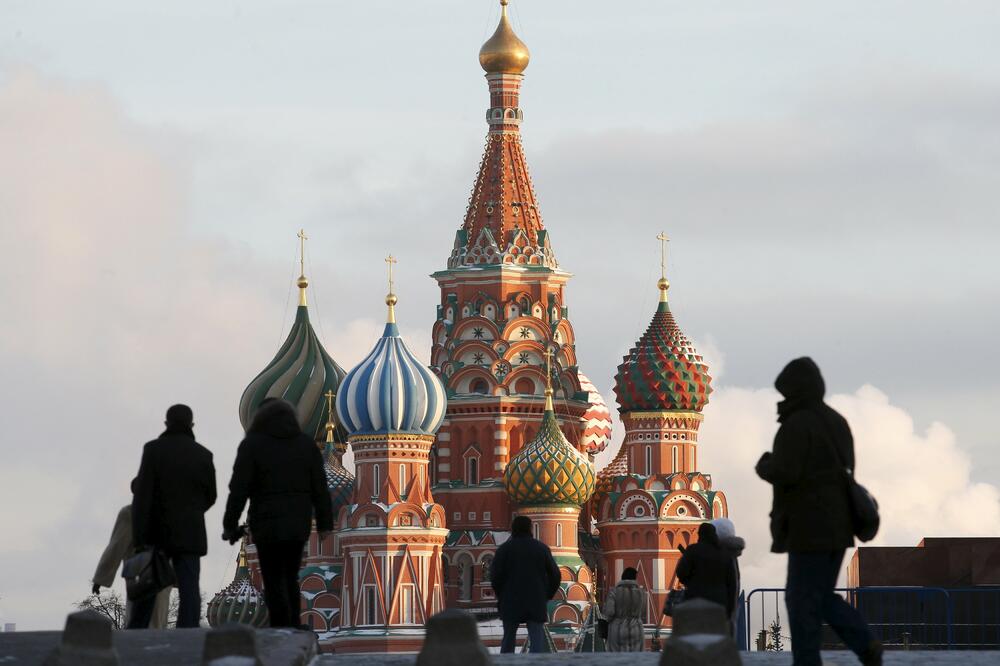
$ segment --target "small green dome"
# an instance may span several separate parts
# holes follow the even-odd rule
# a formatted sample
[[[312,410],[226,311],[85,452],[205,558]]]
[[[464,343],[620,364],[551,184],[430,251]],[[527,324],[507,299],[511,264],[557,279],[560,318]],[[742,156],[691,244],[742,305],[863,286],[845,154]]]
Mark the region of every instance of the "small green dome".
[[[560,429],[553,411],[549,408],[545,413],[539,432],[507,465],[504,472],[504,484],[506,491],[513,501],[519,505],[564,504],[581,506],[589,500],[595,489],[595,476],[591,462],[567,441]]]

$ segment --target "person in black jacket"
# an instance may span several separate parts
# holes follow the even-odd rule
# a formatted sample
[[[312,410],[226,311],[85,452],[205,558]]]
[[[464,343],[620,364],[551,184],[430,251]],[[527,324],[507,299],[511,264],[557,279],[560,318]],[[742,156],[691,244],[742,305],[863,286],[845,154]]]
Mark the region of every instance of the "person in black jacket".
[[[300,627],[301,599],[298,577],[305,543],[310,535],[314,516],[320,538],[325,538],[333,529],[332,503],[327,486],[322,456],[315,442],[301,430],[294,408],[285,400],[265,399],[258,408],[238,450],[229,487],[230,491],[223,520],[223,538],[233,544],[242,535],[237,523],[249,498],[250,505],[248,515],[250,534],[258,553],[266,603],[272,627]]]
[[[685,588],[684,601],[699,598],[714,602],[724,607],[729,618],[733,615],[737,593],[736,586],[736,576],[732,553],[722,548],[714,525],[708,522],[700,524],[698,532],[698,541],[685,549],[676,569],[677,578]]]
[[[788,552],[786,595],[795,666],[820,666],[821,622],[826,621],[866,666],[881,664],[882,646],[875,639],[860,613],[834,592],[845,550],[854,545],[854,531],[845,470],[853,471],[855,460],[852,435],[846,420],[823,401],[825,385],[818,366],[808,357],[791,361],[778,376],[774,385],[785,399],[777,404],[780,426],[775,438],[772,452],[763,454],[756,466],[757,474],[774,487],[771,517],[772,552]]]
[[[561,576],[557,565],[547,545],[532,537],[532,522],[528,516],[518,516],[512,522],[511,537],[497,549],[490,570],[490,581],[498,599],[499,614],[503,625],[503,636],[501,644],[501,653],[510,653],[514,651],[517,630],[522,622],[526,624],[530,643],[530,651],[534,653],[545,651],[544,624],[547,620],[547,602],[554,596],[560,585]]]
[[[137,552],[150,547],[160,549],[170,556],[176,576],[179,601],[177,628],[198,628],[201,616],[200,575],[200,558],[208,553],[204,514],[216,502],[216,480],[212,453],[195,441],[193,431],[193,413],[189,406],[178,404],[170,407],[166,412],[165,430],[157,439],[147,443],[144,447],[132,502],[133,537]],[[135,602],[128,628],[145,628],[149,625],[156,597]]]

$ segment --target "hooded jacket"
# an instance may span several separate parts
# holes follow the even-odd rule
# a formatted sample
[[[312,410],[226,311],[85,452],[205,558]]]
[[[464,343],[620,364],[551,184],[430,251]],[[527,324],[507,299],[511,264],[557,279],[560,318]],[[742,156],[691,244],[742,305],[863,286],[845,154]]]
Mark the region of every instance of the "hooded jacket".
[[[758,475],[773,486],[771,526],[773,552],[816,552],[846,549],[854,545],[848,490],[843,469],[853,470],[855,461],[851,431],[845,419],[823,401],[825,385],[818,366],[809,358],[803,357],[790,362],[778,376],[774,385],[784,398],[778,405],[780,427],[775,437],[773,451],[762,456],[756,467]]]
[[[561,578],[560,570],[547,545],[532,537],[530,533],[515,532],[496,551],[490,570],[490,581],[498,600],[498,608],[501,619],[506,622],[548,622],[547,603],[559,589]]]
[[[736,587],[736,570],[734,564],[734,556],[721,546],[715,527],[710,523],[701,523],[698,532],[698,541],[686,549],[678,564],[676,572],[677,578],[685,587],[684,600],[699,598],[720,604],[725,608],[728,616],[732,616],[738,591]]]
[[[331,531],[333,527],[332,503],[327,486],[322,456],[317,446],[308,435],[303,434],[290,404],[274,400],[261,405],[237,452],[223,524],[227,532],[235,532],[247,499],[250,503],[248,520],[252,538],[257,543],[281,541],[306,541],[311,531],[314,514],[318,532]]]

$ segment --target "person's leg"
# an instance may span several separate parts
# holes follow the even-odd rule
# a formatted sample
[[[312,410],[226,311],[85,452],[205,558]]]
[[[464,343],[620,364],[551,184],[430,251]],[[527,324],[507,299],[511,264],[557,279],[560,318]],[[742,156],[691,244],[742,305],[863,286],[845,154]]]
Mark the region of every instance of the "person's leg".
[[[196,555],[182,554],[172,556],[171,560],[176,574],[179,601],[177,623],[177,628],[196,628],[200,626],[201,610],[201,601],[199,581],[200,575],[200,557]]]
[[[269,616],[269,626],[274,627],[284,627],[288,625],[288,605],[284,588],[284,580],[280,544],[265,542],[256,543],[261,573],[264,597]]]
[[[502,620],[503,630],[503,635],[501,643],[501,653],[513,653],[516,645],[516,635],[519,627],[519,623],[506,620]]]
[[[128,618],[127,629],[144,629],[148,628],[153,612],[156,598],[155,595],[146,599],[129,602],[131,609]]]
[[[823,591],[827,574],[827,553],[796,553],[788,553],[788,574],[786,586],[786,596],[794,666],[821,666],[820,650],[822,635],[822,617]]]
[[[301,569],[301,565],[304,542],[294,541],[284,544],[283,563],[284,569],[283,573],[288,611],[289,627],[297,628],[302,625],[301,616],[301,595],[299,583],[299,573]]]
[[[544,634],[544,624],[540,622],[527,621],[526,623],[528,636],[530,643],[530,653],[541,653],[547,651],[547,647]]]
[[[872,648],[875,638],[860,612],[834,591],[844,555],[844,550],[828,553],[827,571],[822,610],[823,618],[837,634],[847,647],[863,660]]]

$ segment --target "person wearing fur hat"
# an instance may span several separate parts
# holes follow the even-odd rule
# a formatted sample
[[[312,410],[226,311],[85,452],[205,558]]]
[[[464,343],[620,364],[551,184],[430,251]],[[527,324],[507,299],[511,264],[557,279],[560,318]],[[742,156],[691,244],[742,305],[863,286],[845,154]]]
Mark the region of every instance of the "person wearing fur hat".
[[[742,554],[746,544],[744,539],[736,535],[734,523],[728,518],[717,518],[710,522],[715,527],[721,549],[730,556],[735,576],[735,596],[733,603],[735,609],[741,590],[741,577],[738,559]],[[735,623],[735,612],[732,617]]]

